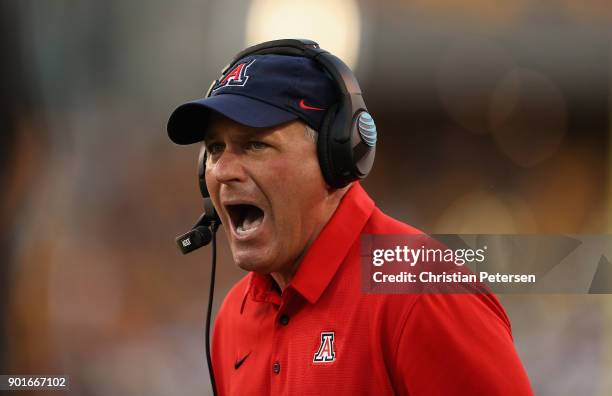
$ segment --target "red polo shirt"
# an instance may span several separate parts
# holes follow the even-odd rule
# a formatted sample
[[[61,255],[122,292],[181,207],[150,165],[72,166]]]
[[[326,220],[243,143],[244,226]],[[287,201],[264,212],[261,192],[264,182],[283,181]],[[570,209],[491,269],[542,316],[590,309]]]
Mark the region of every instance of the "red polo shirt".
[[[290,284],[280,294],[269,275],[250,273],[235,285],[228,294],[216,318],[213,339],[213,364],[219,395],[389,395],[532,395],[526,374],[514,348],[509,320],[495,296],[482,294],[454,295],[372,295],[361,292],[359,244],[361,234],[415,234],[419,231],[387,216],[379,210],[358,183],[354,184],[305,256]]]

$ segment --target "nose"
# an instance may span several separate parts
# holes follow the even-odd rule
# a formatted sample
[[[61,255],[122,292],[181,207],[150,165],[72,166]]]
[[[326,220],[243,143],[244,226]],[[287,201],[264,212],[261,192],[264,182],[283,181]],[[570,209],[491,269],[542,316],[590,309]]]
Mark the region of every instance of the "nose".
[[[234,182],[240,182],[246,180],[246,174],[240,154],[234,152],[230,150],[225,150],[216,161],[212,164],[207,165],[207,169],[211,165],[210,171],[217,182],[223,184],[230,184]]]

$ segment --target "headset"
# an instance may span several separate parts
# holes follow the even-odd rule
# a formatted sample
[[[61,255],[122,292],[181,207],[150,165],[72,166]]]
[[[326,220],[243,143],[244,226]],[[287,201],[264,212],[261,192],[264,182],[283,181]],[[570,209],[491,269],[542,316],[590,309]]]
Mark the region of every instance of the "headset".
[[[215,85],[242,59],[249,56],[270,54],[305,57],[314,60],[324,69],[334,82],[340,93],[336,104],[327,109],[321,128],[318,132],[317,149],[318,158],[323,175],[329,186],[336,188],[341,188],[356,180],[366,177],[373,166],[377,133],[373,119],[367,111],[357,79],[347,65],[337,57],[322,49],[314,41],[302,39],[284,39],[265,42],[248,48],[237,54],[232,61],[222,71],[220,78],[212,82],[205,97],[210,96]]]
[[[232,61],[222,69],[220,77],[212,82],[205,96],[209,98],[215,85],[242,59],[248,56],[269,54],[306,57],[317,62],[333,80],[338,90],[338,100],[326,111],[321,128],[318,132],[317,153],[320,166],[323,176],[328,185],[335,188],[341,188],[353,181],[365,178],[373,167],[377,137],[377,130],[373,119],[367,110],[358,81],[348,66],[337,57],[319,47],[316,42],[304,39],[285,39],[265,42],[245,49],[236,55]],[[203,197],[205,211],[191,231],[176,239],[181,251],[185,254],[209,243],[212,235],[206,229],[212,225],[216,229],[221,222],[212,204],[205,182],[205,165],[206,157],[205,148],[201,147],[198,163],[198,174],[200,190]]]
[[[343,188],[351,182],[367,177],[373,166],[377,139],[377,130],[373,119],[366,107],[358,81],[348,66],[334,55],[320,48],[317,42],[304,39],[284,39],[270,41],[249,47],[237,54],[231,62],[222,69],[220,77],[212,82],[205,96],[209,98],[214,87],[236,63],[247,56],[271,54],[304,57],[311,59],[318,63],[334,82],[338,91],[338,100],[326,112],[317,138],[317,154],[321,170],[326,183],[333,188]],[[205,181],[206,150],[202,145],[198,160],[198,175],[200,191],[204,199],[204,212],[190,231],[176,238],[179,249],[185,254],[213,242],[212,256],[211,283],[209,295],[206,329],[206,340],[207,358],[213,391],[216,395],[215,381],[211,363],[209,347],[210,318],[214,291],[214,276],[216,264],[216,240],[215,235],[221,221],[213,205]]]

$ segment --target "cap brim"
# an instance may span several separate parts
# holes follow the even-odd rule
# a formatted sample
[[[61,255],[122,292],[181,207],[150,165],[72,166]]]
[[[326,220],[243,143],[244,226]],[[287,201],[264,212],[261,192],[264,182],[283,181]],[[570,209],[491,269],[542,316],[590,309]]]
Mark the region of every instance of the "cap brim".
[[[203,140],[206,132],[209,115],[211,110],[245,126],[266,128],[278,125],[298,118],[295,114],[264,102],[241,95],[223,94],[197,100],[181,105],[170,116],[167,126],[168,136],[174,143],[184,145],[195,143]]]

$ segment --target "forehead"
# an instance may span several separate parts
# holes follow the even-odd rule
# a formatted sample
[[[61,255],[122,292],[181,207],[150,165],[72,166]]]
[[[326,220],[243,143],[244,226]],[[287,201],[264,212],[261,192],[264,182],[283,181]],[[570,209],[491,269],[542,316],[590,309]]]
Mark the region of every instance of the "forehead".
[[[246,126],[238,123],[224,116],[212,112],[206,125],[206,133],[204,139],[205,143],[213,140],[226,139],[228,138],[237,140],[268,137],[273,138],[279,142],[300,140],[301,138],[306,137],[305,131],[306,131],[304,123],[299,120],[291,121],[287,123],[268,128],[259,128]]]

